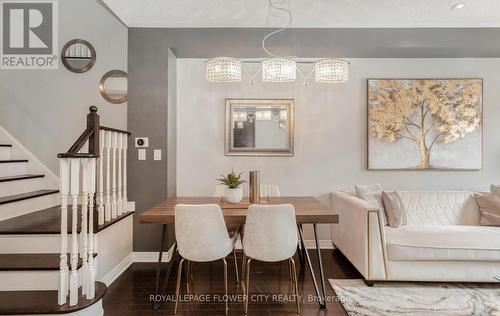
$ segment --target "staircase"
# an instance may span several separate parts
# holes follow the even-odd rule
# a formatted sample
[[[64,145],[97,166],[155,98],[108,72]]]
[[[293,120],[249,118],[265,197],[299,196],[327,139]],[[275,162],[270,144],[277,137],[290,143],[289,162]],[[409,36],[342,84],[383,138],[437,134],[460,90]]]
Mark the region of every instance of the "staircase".
[[[115,162],[116,156],[106,155],[107,159],[112,160],[112,168],[117,164],[123,169],[115,170],[105,179],[96,180],[96,167],[101,166],[100,173],[103,177],[103,168],[99,161],[104,155],[95,154],[91,165],[86,165],[90,158],[77,163],[82,166],[82,175],[86,170],[93,175],[86,178],[94,181],[94,190],[87,193],[79,192],[77,204],[67,203],[68,192],[60,192],[62,185],[59,179],[8,133],[0,127],[0,315],[61,314],[103,315],[101,300],[107,289],[106,284],[96,281],[94,286],[89,285],[89,273],[88,263],[94,262],[95,267],[93,279],[110,279],[109,274],[131,250],[132,215],[135,208],[135,203],[126,201],[126,193],[123,189],[122,174],[126,175],[125,164]],[[64,293],[70,294],[69,279],[61,279],[63,262],[67,263],[66,277],[76,270],[78,287],[71,291],[72,300],[66,299]],[[93,136],[106,138],[121,137],[125,132],[98,126]],[[104,151],[107,146],[120,151],[120,159],[126,146],[113,148],[112,142],[106,143],[104,138],[99,150]],[[106,199],[114,202],[114,213],[103,204]],[[121,210],[117,213],[116,196],[120,196]],[[82,293],[82,283],[87,283],[87,293]],[[74,164],[78,158],[62,158]],[[65,257],[62,253],[64,239],[66,244]],[[84,186],[85,179],[79,179],[80,186]],[[73,237],[73,242],[67,242],[68,236]],[[113,177],[119,178],[120,189],[117,185],[117,181]],[[63,213],[66,220],[64,226],[62,220]],[[106,183],[109,191],[104,192]],[[73,175],[73,185],[77,178]],[[75,250],[71,245],[78,245]],[[94,166],[93,171],[87,168]],[[62,212],[61,201],[64,207]]]

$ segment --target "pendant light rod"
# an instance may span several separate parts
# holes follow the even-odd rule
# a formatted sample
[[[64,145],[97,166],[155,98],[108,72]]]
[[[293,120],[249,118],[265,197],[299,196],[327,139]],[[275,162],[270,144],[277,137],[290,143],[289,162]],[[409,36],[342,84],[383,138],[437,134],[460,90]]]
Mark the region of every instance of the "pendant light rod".
[[[278,56],[274,54],[269,51],[266,47],[266,40],[271,37],[285,30],[291,25],[292,21],[292,16],[290,8],[289,0],[278,1],[276,0],[269,0],[268,8],[268,12],[271,12],[272,16],[278,17],[280,16],[273,12],[273,8],[274,10],[286,13],[288,17],[288,23],[283,27],[268,34],[263,38],[262,43],[262,47],[265,52],[270,56],[272,57],[276,57]],[[287,7],[282,7],[276,6],[276,2],[280,4],[285,4],[286,2]]]

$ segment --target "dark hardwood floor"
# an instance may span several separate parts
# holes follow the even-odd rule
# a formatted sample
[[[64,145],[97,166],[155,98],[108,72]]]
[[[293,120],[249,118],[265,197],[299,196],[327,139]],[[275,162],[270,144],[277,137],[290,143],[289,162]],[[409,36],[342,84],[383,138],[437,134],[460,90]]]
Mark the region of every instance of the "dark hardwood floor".
[[[105,316],[124,315],[172,315],[174,303],[170,301],[164,302],[158,311],[152,312],[150,298],[154,293],[155,263],[135,263],[118,278],[109,288],[104,300]],[[263,297],[259,302],[250,302],[248,315],[266,316],[273,315],[295,315],[295,302],[279,300],[276,295],[292,293],[289,287],[288,267],[286,262],[274,263],[252,262],[251,270],[250,295],[270,295],[267,299]],[[202,316],[209,315],[224,315],[224,302],[215,302],[218,296],[222,297],[224,289],[222,261],[208,263],[196,263],[193,267],[192,293],[198,301],[191,300],[186,302],[180,302],[178,315]],[[314,291],[308,269],[301,267],[297,255],[295,259],[297,264],[299,279],[299,291],[302,296],[301,315],[308,316],[347,315],[340,302],[336,301],[336,297],[330,285],[326,283],[327,294],[331,300],[326,309],[320,309],[318,303],[310,300],[310,296],[314,296]],[[326,278],[362,278],[357,271],[338,250],[322,250],[322,257],[324,265]],[[242,295],[241,287],[237,287],[234,272],[234,265],[232,257],[228,257],[229,295]],[[244,315],[244,305],[242,301],[229,302],[229,315]],[[172,300],[175,290],[175,275],[176,270],[172,270],[172,274],[167,287],[167,300]],[[311,251],[311,257],[318,276],[316,255],[315,251]],[[186,283],[182,282],[181,293],[186,294]],[[211,302],[199,302],[207,297],[211,298]],[[241,253],[238,253],[238,264],[241,265]]]

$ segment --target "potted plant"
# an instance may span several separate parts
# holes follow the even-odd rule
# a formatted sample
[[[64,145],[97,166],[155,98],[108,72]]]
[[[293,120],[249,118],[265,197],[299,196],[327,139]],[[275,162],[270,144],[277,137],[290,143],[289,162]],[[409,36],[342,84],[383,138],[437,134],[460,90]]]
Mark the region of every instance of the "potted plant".
[[[231,203],[238,203],[242,201],[243,195],[243,191],[240,185],[246,181],[241,179],[242,172],[237,176],[233,169],[232,172],[226,176],[222,175],[220,179],[217,179],[219,182],[227,187],[226,189],[225,196],[226,200]]]

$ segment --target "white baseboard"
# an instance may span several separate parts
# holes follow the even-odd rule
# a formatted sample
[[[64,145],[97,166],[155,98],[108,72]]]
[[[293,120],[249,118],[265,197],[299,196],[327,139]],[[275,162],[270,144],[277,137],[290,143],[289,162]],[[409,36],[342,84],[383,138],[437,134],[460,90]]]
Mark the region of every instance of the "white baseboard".
[[[332,240],[319,240],[319,243],[320,249],[335,249]],[[305,242],[307,249],[316,249],[316,245],[315,240],[305,240]]]
[[[134,262],[134,253],[131,253],[108,273],[99,281],[102,282],[109,286]]]
[[[158,260],[158,252],[134,252],[132,253],[133,257],[133,262],[157,262]],[[169,262],[172,256],[173,250],[173,245],[168,251],[163,253],[162,258],[162,262]]]

